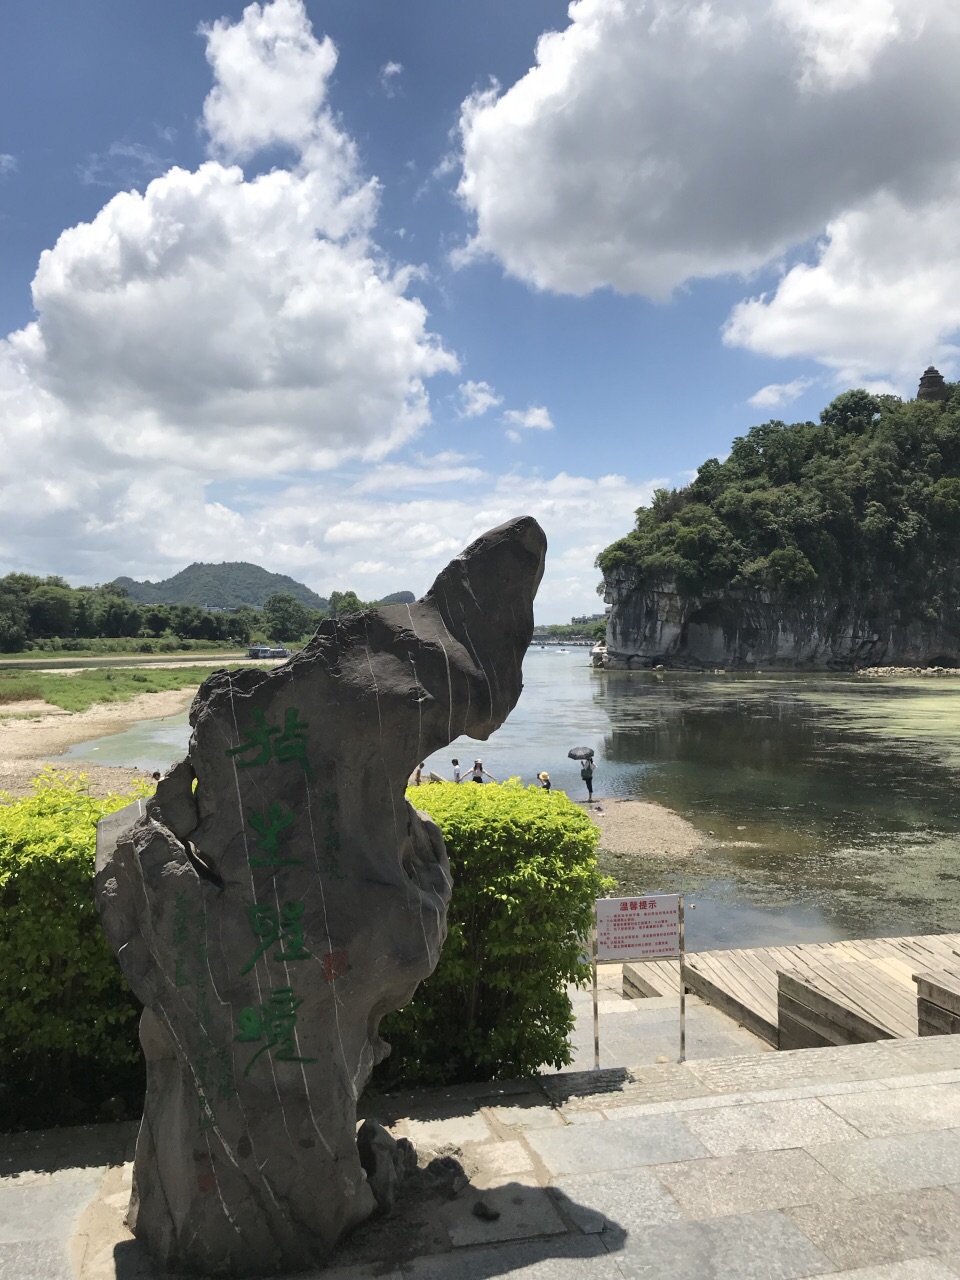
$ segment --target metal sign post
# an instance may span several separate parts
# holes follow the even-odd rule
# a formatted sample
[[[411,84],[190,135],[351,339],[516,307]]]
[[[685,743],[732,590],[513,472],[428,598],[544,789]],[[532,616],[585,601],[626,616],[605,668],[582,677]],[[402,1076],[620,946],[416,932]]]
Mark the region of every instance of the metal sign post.
[[[594,1069],[599,1070],[600,1064],[599,1033],[598,982],[598,935],[596,903],[594,909],[594,919],[592,933],[593,972],[593,1015],[594,1037]]]
[[[680,1042],[679,1063],[686,1059],[685,990],[683,975],[685,948],[684,902],[682,895],[652,894],[634,898],[604,898],[595,900],[592,933],[592,960],[594,1035],[594,1069],[600,1068],[598,977],[599,962],[678,958],[680,967]]]
[[[678,1060],[680,1064],[685,1062],[686,1037],[685,1016],[685,986],[683,974],[684,968],[685,946],[684,899],[681,893],[678,900],[679,919],[679,960],[680,982],[680,1054]]]

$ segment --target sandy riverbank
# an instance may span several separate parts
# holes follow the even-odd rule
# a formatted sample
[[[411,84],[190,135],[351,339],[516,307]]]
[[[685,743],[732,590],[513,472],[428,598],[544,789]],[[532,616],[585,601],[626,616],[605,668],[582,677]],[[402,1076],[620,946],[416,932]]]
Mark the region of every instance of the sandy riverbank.
[[[74,744],[125,730],[139,721],[176,715],[188,708],[196,691],[191,688],[140,695],[128,702],[96,704],[83,712],[68,713],[45,704],[19,703],[0,708],[0,790],[19,796],[28,794],[30,781],[55,757]],[[133,780],[143,776],[140,769],[109,767],[77,762],[73,770],[87,775],[92,793],[99,796],[128,790]]]
[[[702,850],[712,843],[686,819],[659,804],[630,799],[599,799],[590,804],[584,804],[585,810],[601,831],[600,847],[613,853],[644,856],[686,857]]]

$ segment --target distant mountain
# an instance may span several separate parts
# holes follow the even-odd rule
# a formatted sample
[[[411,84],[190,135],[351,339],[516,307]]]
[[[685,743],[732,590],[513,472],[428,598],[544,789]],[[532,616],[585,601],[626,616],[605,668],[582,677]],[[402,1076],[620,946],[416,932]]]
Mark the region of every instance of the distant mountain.
[[[399,603],[413,603],[416,598],[413,592],[409,591],[398,591],[386,596],[377,603],[384,605]]]
[[[133,601],[143,604],[191,604],[224,608],[235,608],[244,604],[260,609],[270,595],[282,593],[291,595],[311,609],[326,609],[328,602],[305,585],[286,575],[270,572],[250,562],[224,562],[218,564],[194,563],[167,580],[154,583],[149,581],[139,582],[127,577],[116,578],[114,585],[124,589]]]

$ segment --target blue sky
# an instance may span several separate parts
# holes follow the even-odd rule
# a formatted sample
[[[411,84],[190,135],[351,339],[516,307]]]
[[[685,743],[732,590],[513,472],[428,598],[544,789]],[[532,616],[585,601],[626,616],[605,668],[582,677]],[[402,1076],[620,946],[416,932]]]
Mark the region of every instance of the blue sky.
[[[959,11],[949,0],[736,0],[719,7],[688,0],[502,0],[466,7],[439,0],[274,0],[263,5],[174,0],[158,6],[52,0],[5,13],[0,132],[0,462],[0,571],[60,572],[76,582],[167,575],[192,560],[251,559],[325,591],[349,588],[368,598],[402,587],[422,592],[449,557],[489,524],[529,511],[545,525],[551,548],[537,616],[551,622],[597,608],[595,558],[658,484],[677,484],[756,421],[809,418],[845,386],[868,385],[910,395],[928,361],[956,378],[960,301]]]

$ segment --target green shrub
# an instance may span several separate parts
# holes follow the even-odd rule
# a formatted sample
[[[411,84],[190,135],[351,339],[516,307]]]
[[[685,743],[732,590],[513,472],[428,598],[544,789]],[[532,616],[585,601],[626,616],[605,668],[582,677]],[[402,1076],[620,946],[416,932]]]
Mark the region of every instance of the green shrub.
[[[382,1088],[527,1076],[545,1062],[560,1067],[571,1061],[569,1038],[574,1020],[566,985],[586,982],[591,969],[583,954],[591,923],[593,902],[612,885],[598,873],[595,854],[600,833],[586,814],[562,793],[524,786],[513,779],[504,785],[439,784],[409,789],[408,798],[437,822],[443,833],[453,872],[454,892],[448,918],[449,931],[436,972],[420,986],[411,1004],[383,1019],[381,1030],[393,1053],[377,1070],[376,1083]]]
[[[92,896],[97,821],[124,806],[137,796],[91,797],[83,776],[47,771],[33,782],[33,794],[21,800],[0,795],[0,990],[0,1129],[103,1118],[98,1109],[118,1087],[117,1079],[141,1077],[136,1029],[138,1009],[102,932]]]

